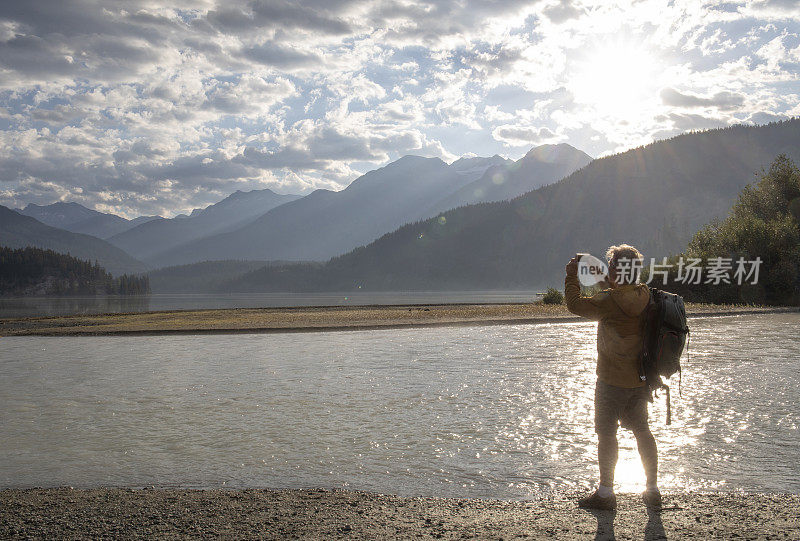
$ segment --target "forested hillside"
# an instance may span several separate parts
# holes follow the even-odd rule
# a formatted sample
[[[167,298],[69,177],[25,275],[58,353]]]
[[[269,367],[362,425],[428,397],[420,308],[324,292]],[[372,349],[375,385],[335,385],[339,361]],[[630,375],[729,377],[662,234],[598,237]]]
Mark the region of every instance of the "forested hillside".
[[[165,267],[148,272],[153,293],[191,293],[215,291],[228,282],[246,273],[269,264],[269,262],[261,261],[224,260],[220,261],[208,261],[184,265]]]
[[[800,303],[800,169],[784,156],[779,156],[759,180],[743,189],[729,215],[723,220],[713,222],[702,229],[693,237],[685,252],[669,261],[669,273],[665,284],[661,275],[654,274],[655,285],[680,294],[692,302],[794,304]],[[708,273],[711,268],[719,268],[719,278]],[[688,271],[690,265],[700,271]]]
[[[0,247],[0,295],[16,296],[27,295],[76,295],[118,294],[133,295],[150,293],[148,276],[124,275],[115,278],[100,265],[48,250],[28,247],[19,249]]]
[[[115,275],[126,273],[140,273],[147,269],[142,263],[108,242],[86,234],[75,233],[47,225],[35,219],[0,205],[0,245],[12,248],[24,248],[30,246],[62,253],[68,253],[80,259],[95,261]]]

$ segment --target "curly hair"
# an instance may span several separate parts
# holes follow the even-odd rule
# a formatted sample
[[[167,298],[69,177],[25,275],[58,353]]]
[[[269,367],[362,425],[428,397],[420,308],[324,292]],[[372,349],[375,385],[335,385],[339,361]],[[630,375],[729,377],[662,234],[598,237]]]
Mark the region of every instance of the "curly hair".
[[[609,268],[618,268],[618,261],[625,261],[629,270],[626,275],[617,280],[621,284],[633,284],[638,282],[641,274],[641,268],[643,264],[643,256],[641,252],[633,246],[626,244],[622,244],[609,247],[605,255]]]

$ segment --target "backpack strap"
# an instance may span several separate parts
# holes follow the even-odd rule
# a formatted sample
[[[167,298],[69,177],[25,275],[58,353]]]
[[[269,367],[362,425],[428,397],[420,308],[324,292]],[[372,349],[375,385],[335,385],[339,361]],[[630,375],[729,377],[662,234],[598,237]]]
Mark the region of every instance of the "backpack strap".
[[[639,357],[638,369],[640,380],[646,382],[650,387],[650,382],[647,382],[647,378],[645,367],[645,359],[649,357],[649,347],[651,344],[651,337],[648,331],[649,324],[655,316],[654,312],[656,305],[659,290],[654,287],[648,287],[648,291],[649,297],[648,302],[642,314],[642,319],[640,327],[640,333],[642,337],[642,348]]]

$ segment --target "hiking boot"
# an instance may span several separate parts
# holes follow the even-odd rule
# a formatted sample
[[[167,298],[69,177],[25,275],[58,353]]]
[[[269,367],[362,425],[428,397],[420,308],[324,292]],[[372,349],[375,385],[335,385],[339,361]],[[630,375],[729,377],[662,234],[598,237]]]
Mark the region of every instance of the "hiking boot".
[[[606,497],[602,497],[595,490],[595,492],[578,500],[578,506],[581,508],[591,509],[612,510],[616,509],[616,496],[612,494],[611,496]]]
[[[656,511],[661,510],[662,506],[662,500],[660,491],[656,490],[647,490],[642,493],[642,500],[647,508]]]

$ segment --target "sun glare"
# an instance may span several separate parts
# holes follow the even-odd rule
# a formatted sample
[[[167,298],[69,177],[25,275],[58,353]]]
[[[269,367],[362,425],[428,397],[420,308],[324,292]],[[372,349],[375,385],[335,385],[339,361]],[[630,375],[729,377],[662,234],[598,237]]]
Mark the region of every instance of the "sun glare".
[[[611,115],[623,118],[641,111],[656,94],[657,61],[655,56],[643,47],[630,44],[614,43],[602,45],[587,53],[577,65],[571,85],[576,101],[594,108],[599,115]]]

